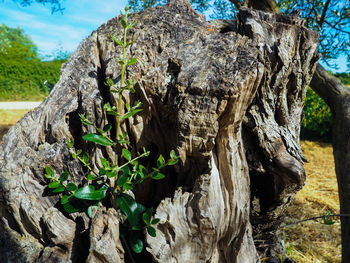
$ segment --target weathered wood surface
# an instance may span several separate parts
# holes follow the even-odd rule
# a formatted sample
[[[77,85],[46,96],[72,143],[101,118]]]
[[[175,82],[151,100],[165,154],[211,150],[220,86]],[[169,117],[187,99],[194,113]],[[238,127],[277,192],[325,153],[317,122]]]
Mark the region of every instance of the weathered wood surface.
[[[166,180],[145,183],[135,194],[138,200],[154,207],[161,222],[157,227],[157,238],[146,237],[148,257],[156,262],[258,262],[258,253],[253,240],[250,209],[254,196],[252,219],[256,235],[276,226],[284,208],[290,198],[303,184],[305,179],[299,142],[299,126],[305,90],[317,62],[317,35],[303,27],[297,19],[245,9],[240,10],[238,21],[219,20],[208,22],[191,8],[188,0],[182,0],[134,14],[132,19],[137,22],[129,37],[137,41],[127,51],[139,61],[126,73],[137,81],[136,94],[124,95],[124,102],[138,100],[143,102],[144,112],[122,125],[136,150],[144,146],[156,154],[165,154],[175,148],[180,157],[179,164],[168,170]],[[119,80],[120,68],[117,62],[121,50],[110,40],[110,35],[121,32],[118,16],[103,25],[81,44],[62,69],[60,80],[44,103],[21,119],[4,138],[0,150],[0,262],[122,262],[131,259],[119,239],[118,216],[110,209],[100,208],[91,221],[82,212],[71,215],[63,214],[56,195],[51,195],[44,177],[44,165],[50,165],[58,172],[69,171],[77,183],[81,182],[84,170],[80,163],[71,158],[64,142],[66,138],[75,138],[76,147],[90,151],[90,159],[96,168],[103,153],[114,160],[114,152],[86,143],[80,138],[88,129],[80,124],[78,114],[85,112],[102,127],[107,122],[115,124],[115,120],[104,115],[102,108],[105,102],[116,103],[116,99],[104,84],[107,78]]]

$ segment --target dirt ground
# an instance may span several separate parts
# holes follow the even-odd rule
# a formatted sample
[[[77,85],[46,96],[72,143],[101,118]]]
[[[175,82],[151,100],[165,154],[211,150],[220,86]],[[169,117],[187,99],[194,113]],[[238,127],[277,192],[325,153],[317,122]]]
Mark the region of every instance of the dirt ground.
[[[339,204],[332,146],[324,143],[308,141],[302,141],[301,143],[304,154],[308,161],[304,166],[306,170],[307,179],[304,187],[294,198],[287,212],[287,218],[286,223],[290,223],[317,216],[321,216],[325,214],[329,211],[333,214],[339,213]],[[341,251],[340,224],[338,218],[335,225],[327,225],[321,224],[321,219],[317,222],[313,221],[306,222],[283,228],[282,231],[289,257],[300,263],[332,263],[341,262]],[[15,124],[17,120],[26,114],[27,110],[0,110],[0,141],[10,126]]]

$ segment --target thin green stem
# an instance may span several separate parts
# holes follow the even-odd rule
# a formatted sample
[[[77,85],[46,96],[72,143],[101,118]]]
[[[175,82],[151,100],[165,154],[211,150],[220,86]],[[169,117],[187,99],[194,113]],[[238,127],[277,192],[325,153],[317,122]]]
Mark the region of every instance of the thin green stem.
[[[122,67],[121,78],[120,85],[120,89],[118,105],[118,111],[116,133],[116,140],[118,143],[120,131],[121,114],[122,96],[122,89],[124,86],[124,81],[126,65],[126,38],[127,30],[128,29],[124,28],[123,48],[123,55],[122,62],[123,60]],[[117,167],[118,165],[118,144],[116,144],[116,148],[115,163]]]

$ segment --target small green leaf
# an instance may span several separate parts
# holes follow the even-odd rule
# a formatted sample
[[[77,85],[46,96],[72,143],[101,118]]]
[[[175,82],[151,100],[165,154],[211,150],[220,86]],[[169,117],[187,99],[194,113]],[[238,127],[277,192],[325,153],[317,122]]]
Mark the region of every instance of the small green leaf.
[[[152,176],[152,179],[157,180],[159,180],[165,178],[165,175],[159,172],[156,173],[156,174]]]
[[[63,195],[61,199],[61,204],[63,205],[69,202],[69,200],[71,196],[72,195]]]
[[[136,41],[135,40],[127,42],[126,47],[130,46],[131,45]]]
[[[128,183],[125,183],[123,186],[123,190],[128,191],[128,190],[132,190],[133,189],[133,185]]]
[[[82,152],[81,148],[80,150],[79,148],[76,153],[77,156],[81,154]]]
[[[82,160],[85,162],[83,163],[88,163],[89,159],[89,157],[88,153],[85,152],[82,157]]]
[[[102,166],[105,168],[109,168],[110,167],[110,163],[109,162],[106,158],[102,158],[101,161]]]
[[[130,110],[130,104],[128,103],[126,103],[125,106],[128,111]]]
[[[73,206],[68,202],[64,204],[63,203],[64,210],[68,213],[80,212],[80,209],[78,209]]]
[[[108,78],[109,79],[106,79],[105,85],[111,87],[115,84],[112,79]]]
[[[124,9],[126,13],[130,11],[131,10],[131,6],[130,5],[126,5],[125,9]]]
[[[175,159],[176,157],[175,151],[173,150],[171,150],[170,153],[171,154],[169,154],[171,159]]]
[[[51,189],[59,187],[61,185],[59,181],[51,181],[53,182],[49,183],[48,187]]]
[[[137,58],[132,58],[126,62],[128,63],[127,64],[128,66],[136,63],[137,62]]]
[[[132,22],[127,26],[127,30],[128,29],[132,28],[135,24],[134,20],[133,22]]]
[[[121,187],[128,181],[129,177],[128,177],[124,175],[123,175],[119,177],[117,181],[117,185]]]
[[[78,189],[73,195],[75,197],[79,199],[90,200],[101,200],[104,198],[105,198],[108,187],[106,186],[102,186],[99,190],[95,190],[94,186],[90,185],[87,185],[83,187]]]
[[[160,222],[160,219],[158,218],[154,218],[151,222],[152,225],[154,225]]]
[[[144,207],[142,204],[137,203],[138,207],[137,210],[138,208],[138,213],[141,214],[145,211],[146,211],[145,205]]]
[[[122,24],[123,28],[127,28],[128,24],[127,26],[127,20],[126,16],[123,16],[121,20],[121,26]]]
[[[54,172],[50,166],[46,166],[45,169],[46,172],[45,177],[49,179],[53,178],[54,176]]]
[[[61,183],[67,180],[68,178],[69,173],[67,172],[63,172],[59,178],[59,180]]]
[[[168,159],[167,165],[175,165],[178,161],[178,159],[170,159],[169,161]]]
[[[91,174],[90,173],[87,177],[87,180],[92,181],[97,179],[98,177]]]
[[[77,190],[78,189],[77,185],[76,185],[73,183],[68,183],[66,187],[67,191],[72,192]]]
[[[122,148],[122,154],[125,159],[129,161],[132,159],[132,155],[130,151],[124,148],[123,150]]]
[[[143,243],[140,236],[137,232],[133,231],[130,234],[129,240],[132,250],[136,253],[141,253],[143,249]]]
[[[73,151],[71,154],[74,160],[75,158],[76,160],[77,156]]]
[[[95,129],[102,135],[105,133],[102,129],[98,128]]]
[[[156,231],[154,227],[150,226],[148,226],[147,229],[148,234],[153,237],[156,237]]]
[[[89,115],[85,116],[85,112],[84,114],[78,114],[82,123],[85,125],[93,125],[93,123],[87,119],[90,117],[88,116]]]
[[[136,202],[133,197],[125,193],[123,193],[115,199],[118,205],[122,212],[126,215],[127,219],[131,226],[137,226],[139,223],[139,208]]]
[[[71,149],[74,145],[74,140],[73,139],[69,140],[68,140],[69,139],[65,140],[65,142],[68,148]]]
[[[144,109],[134,109],[136,110],[132,110],[128,112],[124,115],[123,114],[122,119],[126,119],[130,117],[143,110]]]
[[[95,204],[90,206],[89,206],[87,210],[87,215],[91,218],[92,218],[93,212],[94,207],[96,210],[98,207],[98,203]]]
[[[128,166],[124,166],[121,170],[122,171],[122,175],[129,176],[131,173],[130,168]]]
[[[64,191],[65,191],[65,187],[62,185],[59,186],[52,191],[54,193],[60,193]]]
[[[114,42],[120,46],[123,46],[123,43],[118,39],[112,35],[111,34],[111,38],[115,41]]]
[[[121,144],[128,144],[131,142],[127,140],[118,140],[118,143]]]
[[[160,168],[165,164],[165,160],[163,156],[160,154],[157,160],[157,167]]]
[[[127,63],[125,59],[121,59],[117,61],[119,62],[118,63],[123,66],[124,65]]]
[[[97,144],[105,146],[112,146],[115,144],[106,138],[100,135],[91,133],[89,134],[87,134],[82,137],[84,140],[94,142]]]
[[[150,217],[147,212],[148,210],[146,212],[142,214],[142,219],[146,226],[150,225]]]
[[[108,124],[104,126],[103,129],[103,130],[105,133],[111,130],[112,129],[112,125],[110,124]]]
[[[109,179],[110,178],[117,176],[117,171],[113,169],[114,170],[108,170],[106,171],[106,175]]]

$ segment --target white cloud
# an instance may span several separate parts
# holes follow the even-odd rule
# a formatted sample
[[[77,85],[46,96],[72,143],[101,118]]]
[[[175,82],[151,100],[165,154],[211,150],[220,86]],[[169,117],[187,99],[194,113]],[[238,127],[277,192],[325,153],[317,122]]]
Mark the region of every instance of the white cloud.
[[[60,46],[65,50],[74,51],[80,42],[85,38],[90,35],[92,31],[96,29],[108,20],[119,14],[119,10],[123,9],[127,5],[127,0],[105,0],[101,1],[89,0],[72,0],[68,1],[63,1],[61,6],[65,8],[63,14],[57,13],[51,14],[50,5],[33,4],[29,7],[22,7],[12,1],[5,1],[2,5],[0,11],[0,23],[4,23],[12,27],[19,27],[24,29],[25,33],[31,36],[33,40],[44,55],[50,54]]]

